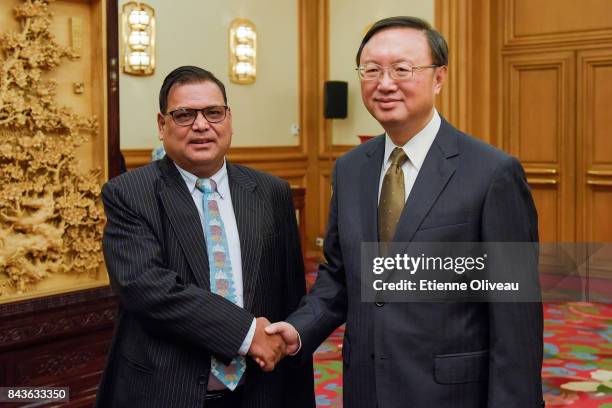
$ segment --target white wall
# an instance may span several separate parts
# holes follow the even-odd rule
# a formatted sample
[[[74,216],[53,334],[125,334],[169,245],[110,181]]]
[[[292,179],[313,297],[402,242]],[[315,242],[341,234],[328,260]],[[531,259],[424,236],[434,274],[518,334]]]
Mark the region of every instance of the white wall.
[[[298,17],[297,0],[226,0],[218,1],[184,0],[175,1],[161,0],[145,0],[155,10],[157,21],[157,39],[156,68],[154,76],[141,77],[120,73],[120,125],[121,149],[150,148],[159,145],[155,118],[158,111],[158,92],[165,76],[179,65],[196,65],[212,71],[226,86],[229,104],[232,110],[234,131],[233,146],[276,146],[297,145],[300,139],[290,133],[291,123],[299,124],[298,37],[297,27]],[[256,26],[258,38],[257,51],[257,81],[251,85],[238,85],[230,83],[228,75],[228,27],[233,18],[245,18],[251,20]],[[120,0],[119,9],[128,0]]]
[[[333,119],[333,144],[358,144],[357,135],[377,135],[383,132],[382,128],[366,110],[362,103],[358,78],[355,69],[355,56],[363,37],[369,26],[378,20],[387,17],[403,15],[420,17],[434,24],[434,0],[412,0],[408,1],[388,0],[329,0],[329,7],[329,80],[348,81],[348,119]]]

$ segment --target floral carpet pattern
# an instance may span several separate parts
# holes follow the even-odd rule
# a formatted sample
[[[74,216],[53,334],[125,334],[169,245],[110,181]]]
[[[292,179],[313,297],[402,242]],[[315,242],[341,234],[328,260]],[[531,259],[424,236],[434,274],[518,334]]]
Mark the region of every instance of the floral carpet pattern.
[[[317,350],[314,356],[314,369],[315,389],[316,403],[317,407],[332,407],[337,408],[342,406],[342,343],[344,332],[344,326],[340,326]]]
[[[547,407],[598,408],[612,408],[612,304],[590,303],[547,303],[544,309],[545,326],[544,333],[544,366],[542,371],[544,396]],[[342,407],[342,363],[341,350],[344,327],[340,327],[319,348],[315,354],[315,386],[317,407]]]
[[[546,305],[545,310],[543,385],[547,407],[612,408],[612,304],[590,303],[554,303]]]

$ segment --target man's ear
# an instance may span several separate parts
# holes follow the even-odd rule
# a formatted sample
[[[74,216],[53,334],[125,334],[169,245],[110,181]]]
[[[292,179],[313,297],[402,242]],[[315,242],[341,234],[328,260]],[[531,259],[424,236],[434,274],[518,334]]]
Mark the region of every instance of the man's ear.
[[[158,135],[159,140],[161,140],[163,141],[164,136],[165,116],[160,113],[157,114]]]
[[[435,69],[434,80],[434,91],[437,96],[441,91],[442,87],[442,86],[446,78],[448,72],[448,68],[447,66],[443,66]]]

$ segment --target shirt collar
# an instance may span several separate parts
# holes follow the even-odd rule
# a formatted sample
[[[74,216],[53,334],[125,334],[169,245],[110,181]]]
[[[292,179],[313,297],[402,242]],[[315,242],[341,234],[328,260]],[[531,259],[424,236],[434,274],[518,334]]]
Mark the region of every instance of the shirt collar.
[[[407,143],[402,146],[396,146],[391,139],[388,134],[385,134],[385,149],[383,167],[384,167],[389,159],[391,154],[395,147],[400,147],[403,149],[411,163],[418,171],[422,165],[429,150],[437,134],[441,124],[441,119],[435,107],[432,118],[422,130],[410,139]]]
[[[225,158],[222,167],[214,174],[210,178],[216,182],[217,186],[217,190],[222,199],[228,196],[229,190],[229,186],[227,172],[227,168]],[[174,163],[177,169],[181,175],[185,182],[187,186],[190,193],[192,194],[196,188],[195,186],[197,181],[198,177],[191,173],[183,169],[175,163]]]

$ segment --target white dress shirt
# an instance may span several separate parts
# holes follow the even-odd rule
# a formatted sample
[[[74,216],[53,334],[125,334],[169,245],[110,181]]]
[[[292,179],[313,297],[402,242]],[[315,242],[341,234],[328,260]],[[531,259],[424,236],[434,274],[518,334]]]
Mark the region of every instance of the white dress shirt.
[[[402,146],[396,146],[387,133],[385,136],[385,149],[383,163],[379,180],[378,199],[379,201],[384,177],[391,164],[390,157],[393,150],[397,147],[402,147],[408,158],[401,167],[404,175],[405,193],[405,201],[407,200],[415,182],[421,167],[441,125],[441,119],[435,107],[432,118],[423,129]]]
[[[240,243],[237,224],[231,198],[226,162],[224,162],[220,170],[210,177],[216,183],[219,196],[216,200],[225,229],[228,246],[235,291],[237,298],[237,305],[244,308],[244,301],[242,267]],[[181,168],[175,163],[176,167],[183,178],[198,210],[203,231],[205,228],[202,204],[203,193],[195,187],[198,177]],[[245,356],[247,354],[254,336],[256,327],[256,319],[254,318],[250,328],[237,354]],[[212,374],[209,383],[209,389],[219,389],[224,387]],[[205,242],[201,243],[205,248]]]

